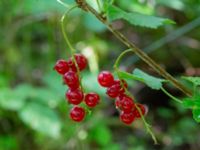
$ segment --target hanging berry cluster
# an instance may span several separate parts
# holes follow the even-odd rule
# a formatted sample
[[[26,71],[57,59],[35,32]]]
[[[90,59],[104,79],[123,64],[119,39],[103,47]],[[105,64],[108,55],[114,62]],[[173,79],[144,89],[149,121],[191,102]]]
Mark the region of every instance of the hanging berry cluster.
[[[126,89],[127,89],[128,85],[125,80],[114,80],[114,78],[112,74],[108,71],[102,71],[98,76],[98,81],[100,85],[107,88],[106,94],[111,98],[115,98],[115,104],[116,108],[120,110],[120,119],[123,123],[127,124],[131,124],[136,118],[141,118],[141,116],[140,114],[144,115],[146,112],[147,111],[144,105],[137,103],[138,104],[134,103],[134,102],[133,98],[132,98],[125,93]],[[137,110],[140,109],[141,113]]]
[[[68,90],[66,93],[66,99],[69,101],[67,102],[73,105],[73,107],[70,111],[70,118],[75,121],[78,122],[80,122],[85,118],[86,112],[84,108],[78,105],[81,104],[84,100],[84,102],[89,108],[93,108],[94,107],[98,104],[100,99],[99,95],[93,92],[92,92],[85,94],[84,95],[83,89],[81,85],[80,77],[79,72],[80,71],[84,70],[87,66],[87,60],[85,56],[81,54],[75,54],[74,57],[74,61],[72,56],[68,61],[62,59],[57,61],[54,67],[54,68],[59,74],[63,75],[63,79],[64,83],[68,86]],[[75,62],[76,60],[76,64]]]

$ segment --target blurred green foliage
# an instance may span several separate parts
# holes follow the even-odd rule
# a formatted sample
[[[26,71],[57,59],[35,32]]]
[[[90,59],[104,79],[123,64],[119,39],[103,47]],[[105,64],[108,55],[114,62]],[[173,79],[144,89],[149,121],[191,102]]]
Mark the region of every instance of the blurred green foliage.
[[[65,102],[65,94],[67,87],[62,84],[62,78],[53,71],[53,67],[57,59],[62,58],[67,59],[71,55],[61,33],[60,24],[60,19],[66,8],[61,5],[55,0],[8,0],[1,0],[0,3],[0,150],[19,150],[23,149],[32,150],[53,150],[57,149],[62,150],[74,149],[81,150],[95,149],[110,150],[119,150],[123,149],[132,150],[195,150],[200,149],[200,127],[192,118],[192,113],[180,105],[177,105],[161,92],[154,91],[147,87],[129,80],[130,90],[139,101],[148,105],[149,109],[147,120],[153,125],[153,129],[159,141],[159,145],[154,145],[149,135],[147,135],[143,126],[142,121],[136,120],[132,126],[126,126],[121,123],[118,118],[118,113],[114,107],[113,101],[105,96],[105,90],[100,87],[96,80],[97,73],[101,70],[111,70],[115,60],[120,53],[125,49],[124,45],[117,41],[95,17],[78,9],[74,10],[67,19],[66,23],[66,30],[70,37],[70,40],[76,49],[87,56],[89,63],[88,69],[82,73],[84,86],[87,91],[93,91],[98,92],[101,96],[101,104],[88,115],[84,122],[77,124],[71,121],[68,116],[71,106]],[[175,21],[176,25],[166,25],[155,30],[131,26],[119,20],[114,23],[115,27],[123,32],[128,38],[141,47],[145,47],[183,26],[188,24],[199,17],[200,11],[200,0],[158,0],[154,1],[148,0],[115,0],[114,4],[125,11],[130,12],[135,12],[143,14],[169,18]],[[165,43],[158,49],[154,49],[149,55],[161,64],[173,75],[178,76],[185,74],[194,75],[199,75],[200,57],[200,30],[199,26],[189,30],[187,34],[182,34],[179,38],[174,40],[169,43]],[[140,61],[133,63],[135,60],[129,55],[121,65],[122,70],[131,71],[136,67],[146,71],[155,74],[155,73]],[[184,96],[168,85],[169,90],[177,96]],[[73,0],[65,0],[66,3],[70,4],[74,2]],[[199,108],[193,112],[194,115],[199,114]],[[97,8],[97,4],[91,0],[90,3]],[[191,103],[186,105],[191,108]],[[186,84],[191,88],[191,84]]]

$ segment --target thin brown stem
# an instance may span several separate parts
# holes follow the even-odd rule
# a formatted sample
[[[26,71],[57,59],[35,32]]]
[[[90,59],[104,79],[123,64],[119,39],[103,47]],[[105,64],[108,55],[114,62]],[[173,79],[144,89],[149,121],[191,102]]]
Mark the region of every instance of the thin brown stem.
[[[111,24],[108,23],[107,20],[94,9],[89,5],[84,1],[86,0],[76,0],[76,1],[80,8],[84,9],[83,10],[91,12],[94,15],[104,24],[105,24],[110,31],[123,43],[129,48],[132,49],[135,54],[145,62],[159,74],[171,82],[174,86],[180,90],[188,96],[192,96],[192,92],[183,85],[167,72],[151,58],[144,52],[140,49],[134,44],[127,39],[122,33],[114,29]]]

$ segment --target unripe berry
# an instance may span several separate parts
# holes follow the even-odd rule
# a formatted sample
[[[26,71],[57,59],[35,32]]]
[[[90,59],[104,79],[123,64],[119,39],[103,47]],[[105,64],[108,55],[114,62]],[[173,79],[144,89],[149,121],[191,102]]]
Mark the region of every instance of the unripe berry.
[[[71,71],[67,71],[69,72],[65,73],[63,77],[65,84],[67,84],[71,89],[75,89],[79,87],[79,80],[78,76],[75,72]]]
[[[102,71],[98,76],[98,81],[100,85],[104,87],[108,87],[112,85],[114,81],[114,78],[112,74],[108,71]]]
[[[79,88],[77,89],[69,89],[66,94],[66,98],[67,98],[69,103],[76,105],[80,104],[82,101],[84,97],[83,93]]]
[[[85,116],[85,112],[84,108],[77,106],[75,106],[71,109],[70,114],[70,118],[75,121],[77,122],[81,122],[84,118]]]
[[[65,74],[68,70],[69,72],[69,67],[67,61],[60,59],[62,60],[58,60],[55,65],[54,67],[54,71],[55,70],[60,74]]]
[[[85,95],[85,99],[84,100],[87,106],[90,107],[95,107],[99,102],[100,98],[98,94],[94,93],[90,92],[92,93],[89,93]]]
[[[132,123],[133,122],[135,118],[133,112],[131,112],[121,111],[120,116],[120,120],[124,123],[128,125]]]

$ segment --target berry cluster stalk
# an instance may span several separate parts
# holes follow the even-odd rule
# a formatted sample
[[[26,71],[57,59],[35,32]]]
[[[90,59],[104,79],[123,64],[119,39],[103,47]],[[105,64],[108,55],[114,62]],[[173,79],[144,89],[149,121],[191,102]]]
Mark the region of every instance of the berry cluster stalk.
[[[126,49],[128,50],[123,51],[116,60],[114,66],[115,71],[117,74],[117,75],[121,82],[121,84],[125,90],[125,91],[129,97],[130,96],[132,99],[135,99],[132,95],[127,89],[126,87],[125,89],[123,82],[122,83],[122,78],[120,77],[119,72],[120,71],[119,68],[120,62],[124,55],[130,52],[134,52],[130,49]],[[154,134],[151,128],[151,125],[147,123],[147,122],[140,109],[137,105],[137,103],[135,106],[141,117],[146,129],[147,133],[149,133],[151,136],[154,142],[154,144],[158,144],[158,142],[155,135]]]
[[[105,24],[110,31],[123,43],[129,48],[139,57],[145,62],[159,74],[168,80],[172,83],[174,84],[174,86],[180,90],[188,96],[192,96],[192,92],[179,82],[172,76],[167,72],[160,66],[151,58],[144,52],[140,49],[134,44],[127,39],[122,33],[114,29],[111,24],[108,23],[106,19],[93,8],[89,5],[87,3],[85,0],[76,0],[76,2],[80,8],[84,10],[84,11],[88,11],[94,15],[104,24]]]
[[[71,44],[67,35],[65,31],[64,25],[64,21],[66,17],[73,9],[78,7],[78,5],[73,5],[75,6],[70,7],[63,15],[61,18],[61,27],[64,38],[66,42],[69,47],[71,53],[72,59],[75,64],[76,70],[77,68],[77,73],[79,77],[81,89],[84,90],[82,85],[81,80],[80,71],[77,63],[75,59],[75,56],[74,55],[76,50],[75,49]]]

